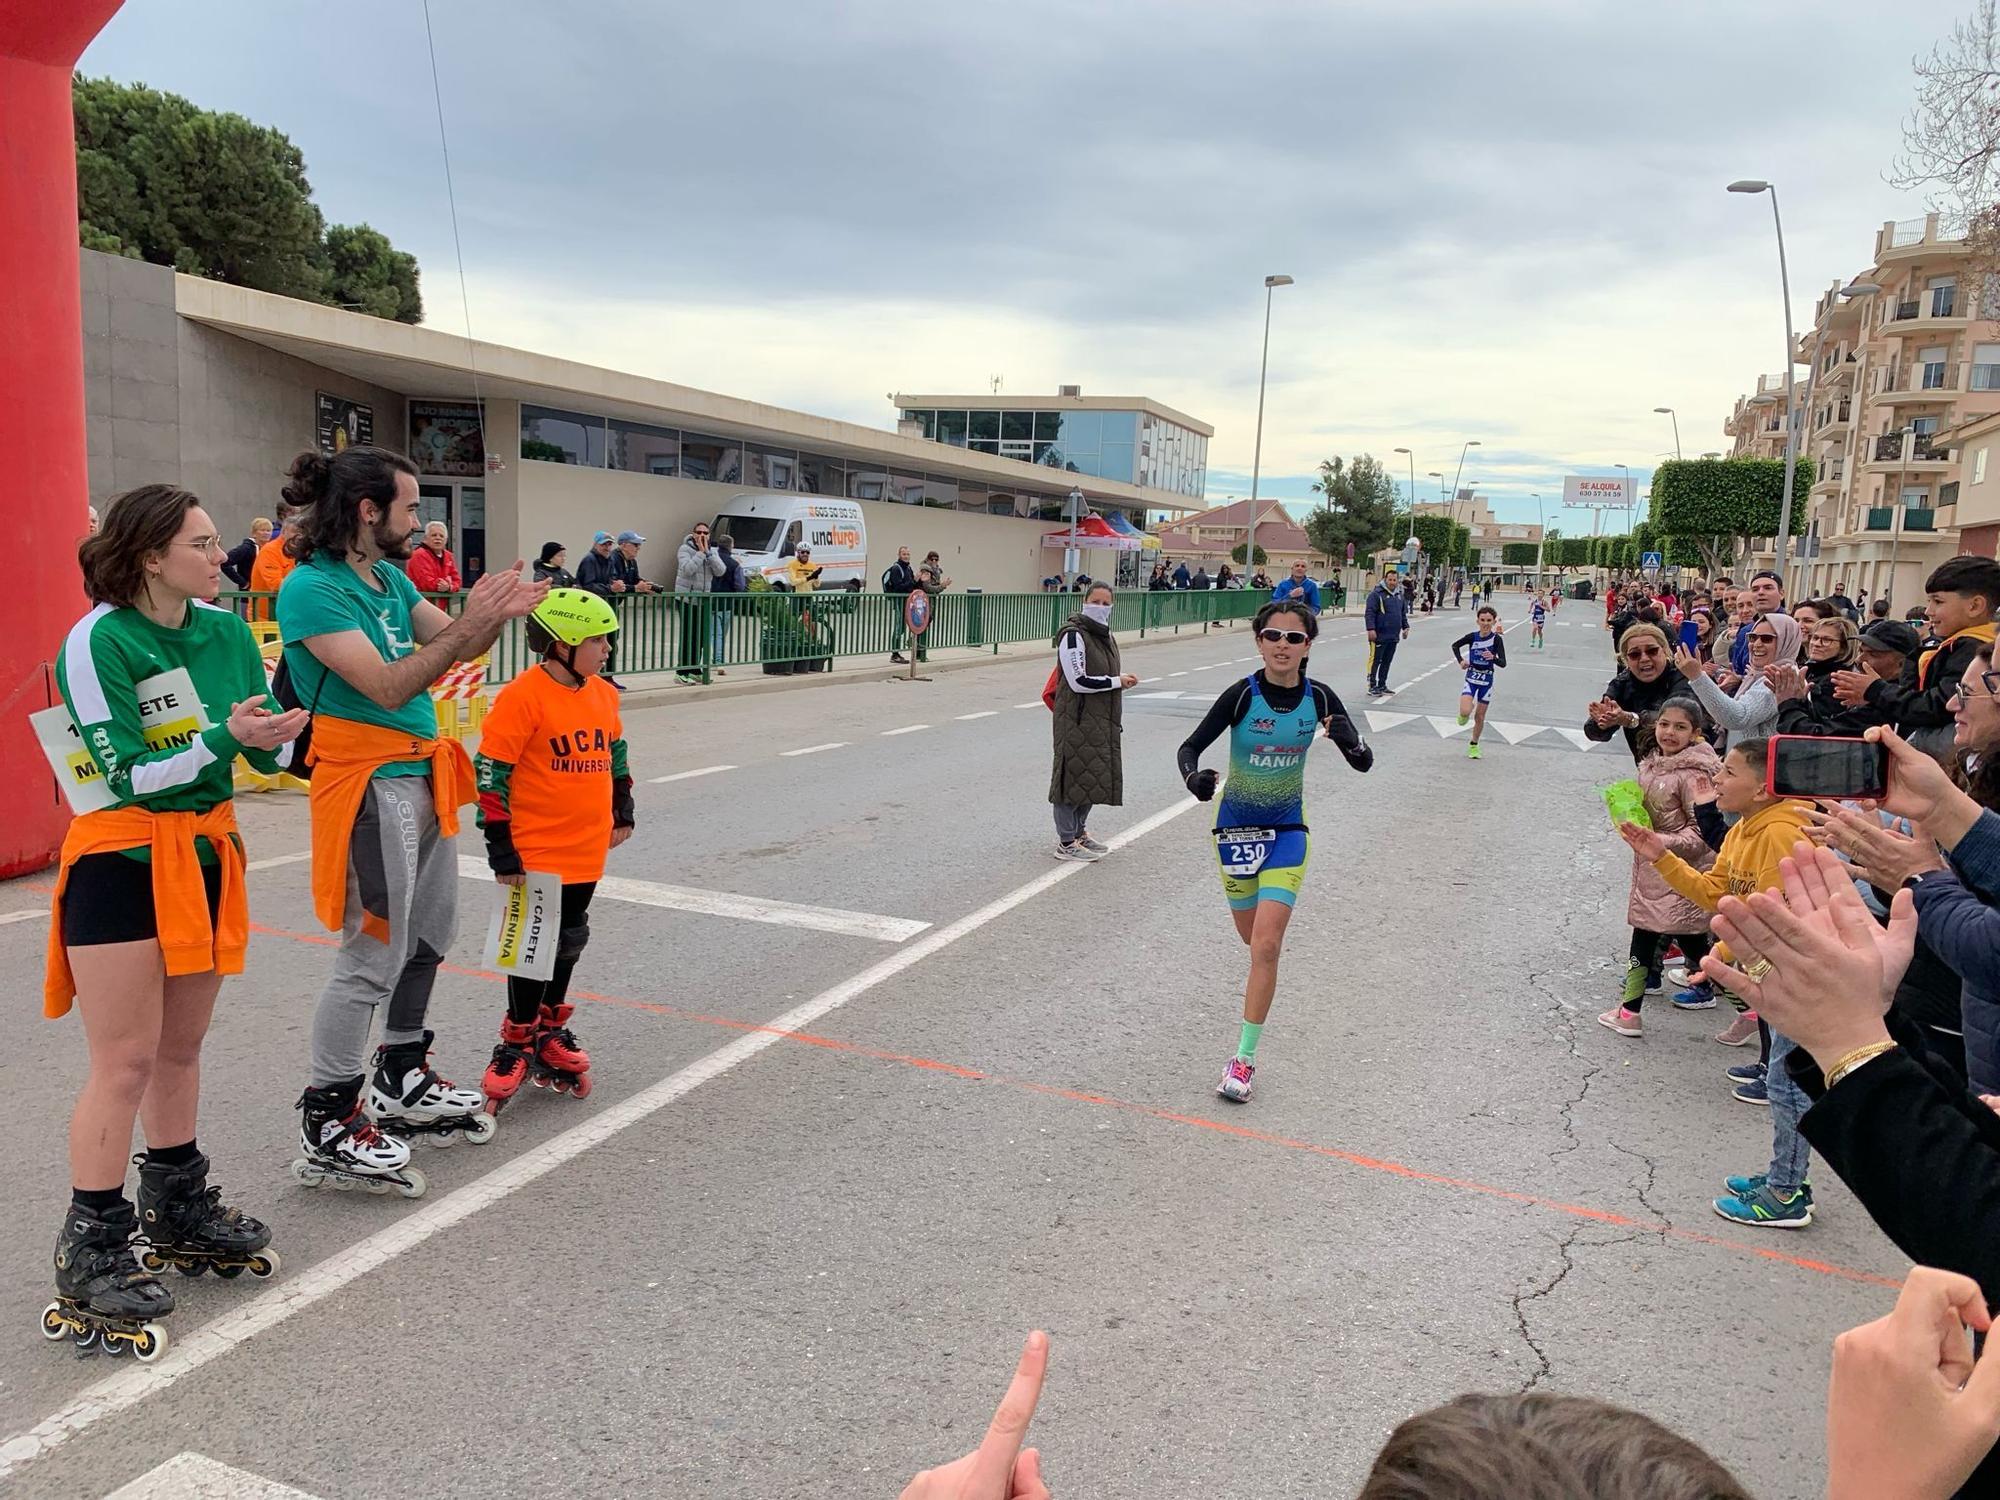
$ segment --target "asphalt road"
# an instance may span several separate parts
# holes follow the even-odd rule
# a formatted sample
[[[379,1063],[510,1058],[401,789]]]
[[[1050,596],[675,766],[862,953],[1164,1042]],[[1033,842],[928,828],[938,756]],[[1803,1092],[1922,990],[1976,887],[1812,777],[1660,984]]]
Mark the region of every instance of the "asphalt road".
[[[208,1054],[202,1142],[231,1198],[274,1224],[286,1269],[273,1283],[176,1279],[175,1351],[153,1367],[80,1358],[35,1336],[66,1174],[62,1131],[84,1056],[77,1024],[25,1019],[0,1098],[4,1348],[0,1366],[0,1492],[69,1497],[203,1494],[196,1469],[332,1500],[389,1495],[894,1496],[908,1475],[977,1441],[1029,1327],[1047,1327],[1055,1354],[1034,1436],[1058,1493],[1347,1495],[1396,1421],[1465,1389],[1589,1392],[1640,1407],[1705,1444],[1772,1500],[1819,1494],[1825,1376],[1833,1334],[1886,1310],[1905,1265],[1828,1171],[1817,1172],[1820,1223],[1798,1235],[1733,1229],[1708,1210],[1724,1172],[1762,1169],[1769,1117],[1728,1098],[1714,1016],[1648,1010],[1648,1037],[1629,1043],[1592,1024],[1622,971],[1628,856],[1609,831],[1595,787],[1630,771],[1621,744],[1583,749],[1569,736],[1610,670],[1599,606],[1566,605],[1543,653],[1529,653],[1517,595],[1485,759],[1466,761],[1446,647],[1470,611],[1419,621],[1371,732],[1378,767],[1358,778],[1328,746],[1307,773],[1315,845],[1249,1107],[1227,1107],[1211,1090],[1234,1045],[1245,961],[1172,750],[1254,650],[1243,627],[1128,649],[1127,806],[1100,812],[1092,834],[1121,847],[1093,867],[1052,861],[1044,662],[634,711],[628,721],[642,826],[612,864],[637,899],[600,899],[577,984],[598,1090],[585,1102],[538,1093],[515,1102],[490,1145],[418,1152],[433,1188],[425,1200],[306,1191],[288,1178],[310,1009],[330,958],[297,861],[255,873],[250,972],[227,986]],[[490,885],[464,880],[459,941],[432,1008],[442,1072],[476,1082],[502,1008],[499,983],[478,970]],[[0,955],[39,975],[47,883],[0,886]],[[305,852],[303,805],[277,797],[242,802],[253,860]],[[1360,625],[1332,619],[1313,670],[1363,713]]]

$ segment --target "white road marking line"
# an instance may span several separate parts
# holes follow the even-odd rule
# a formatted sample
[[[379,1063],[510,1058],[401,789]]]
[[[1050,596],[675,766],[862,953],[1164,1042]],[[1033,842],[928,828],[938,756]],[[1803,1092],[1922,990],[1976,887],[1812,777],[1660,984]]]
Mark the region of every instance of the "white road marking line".
[[[184,1452],[104,1497],[104,1500],[316,1500],[305,1492],[191,1452]]]
[[[1556,726],[1556,732],[1568,739],[1581,750],[1590,751],[1598,742],[1590,740],[1582,730],[1564,726]]]
[[[736,769],[736,765],[718,764],[647,779],[649,784],[662,784],[700,777]]]
[[[402,1254],[530,1185],[608,1139],[801,1030],[1085,869],[1086,864],[1063,863],[973,912],[939,929],[626,1099],[608,1107],[441,1198],[428,1200],[409,1214],[328,1259],[234,1305],[209,1322],[178,1336],[170,1350],[152,1365],[131,1364],[93,1383],[32,1429],[0,1442],[0,1482],[104,1420],[135,1406],[272,1327],[328,1298]],[[1191,796],[1166,807],[1106,841],[1115,852],[1199,805]]]
[[[1140,678],[1140,685],[1150,684],[1162,680],[1160,676]]]
[[[1516,744],[1545,730],[1550,726],[1501,722],[1489,720],[1488,726],[1501,734],[1509,744]]]
[[[1018,710],[1046,707],[1042,700],[1038,699],[1030,702],[1014,704],[1013,707]]]
[[[981,711],[954,716],[956,721],[965,721],[981,719],[997,715],[999,711],[991,710],[987,711]]]
[[[1169,673],[1167,677],[1180,677],[1189,675],[1189,671],[1183,670]]]
[[[892,737],[925,730],[933,727],[928,724],[919,723],[903,726],[889,730],[880,732],[882,737]]]
[[[1469,732],[1470,722],[1462,724],[1453,719],[1434,716],[1426,716],[1430,724],[1442,738],[1450,738],[1456,735]]]
[[[245,867],[247,871],[259,871],[309,861],[312,853],[308,850],[290,854],[265,858],[248,862]]]
[[[784,751],[779,754],[784,757],[797,757],[845,747],[848,742],[828,742],[821,744]]]
[[[1371,730],[1382,732],[1413,720],[1419,716],[1412,714],[1404,714],[1370,709],[1364,711]]]
[[[50,913],[48,909],[28,909],[0,914],[0,924],[13,923],[48,917]]]
[[[1167,690],[1149,693],[1134,693],[1134,697],[1140,699],[1178,699],[1184,697],[1185,693],[1181,690]]]
[[[673,885],[631,878],[607,876],[597,883],[597,897],[658,908],[800,928],[899,944],[932,927],[928,922]],[[494,876],[484,859],[460,855],[459,874],[465,879],[491,885]]]

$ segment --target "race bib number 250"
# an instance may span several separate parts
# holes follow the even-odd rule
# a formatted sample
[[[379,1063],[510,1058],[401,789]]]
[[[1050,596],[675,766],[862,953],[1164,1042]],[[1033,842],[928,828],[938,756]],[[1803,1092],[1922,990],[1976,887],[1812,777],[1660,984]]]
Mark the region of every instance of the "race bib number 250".
[[[1224,873],[1235,877],[1245,877],[1257,874],[1269,858],[1277,835],[1276,830],[1267,828],[1233,828],[1215,830],[1214,837]]]

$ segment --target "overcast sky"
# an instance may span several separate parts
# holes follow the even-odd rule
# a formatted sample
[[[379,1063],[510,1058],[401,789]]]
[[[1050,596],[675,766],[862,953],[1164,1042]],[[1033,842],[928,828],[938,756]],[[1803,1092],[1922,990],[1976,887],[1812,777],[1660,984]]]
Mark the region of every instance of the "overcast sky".
[[[1784,345],[1769,200],[1725,194],[1744,175],[1780,183],[1799,322],[1828,285],[1866,266],[1878,224],[1925,210],[1884,182],[1913,92],[1911,67],[1973,0],[1790,4],[1542,0],[1147,3],[944,5],[914,0],[660,5],[641,0],[431,0],[474,335],[884,428],[894,426],[887,391],[1003,391],[1149,395],[1213,424],[1209,499],[1249,493],[1266,273],[1291,273],[1273,314],[1261,493],[1303,499],[1321,458],[1413,447],[1420,495],[1478,438],[1464,472],[1507,518],[1530,519],[1567,473],[1648,473],[1674,441],[1658,405],[1676,406],[1686,454],[1724,447],[1720,425],[1739,392],[1782,365]],[[339,7],[204,0],[197,26],[170,0],[126,0],[81,67],[242,113],[292,136],[330,221],[372,223],[420,258],[428,322],[464,327],[422,7],[408,0],[349,0]]]

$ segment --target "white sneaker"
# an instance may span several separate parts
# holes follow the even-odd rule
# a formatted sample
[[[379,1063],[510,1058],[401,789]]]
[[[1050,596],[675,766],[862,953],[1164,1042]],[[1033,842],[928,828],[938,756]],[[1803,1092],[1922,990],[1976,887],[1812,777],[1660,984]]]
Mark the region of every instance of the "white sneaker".
[[[1683,964],[1668,966],[1664,972],[1665,981],[1676,988],[1687,988],[1690,980],[1688,968]],[[1649,995],[1658,992],[1649,988],[1647,992]]]

